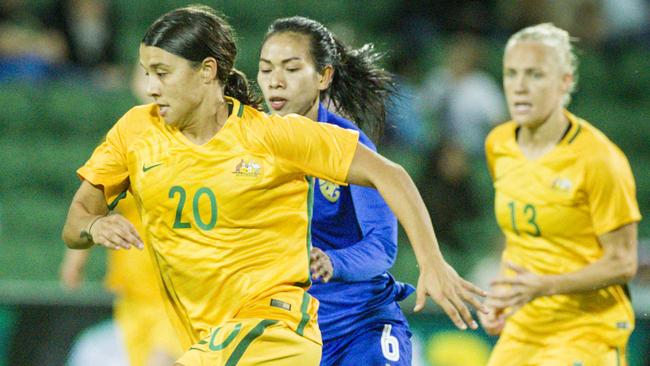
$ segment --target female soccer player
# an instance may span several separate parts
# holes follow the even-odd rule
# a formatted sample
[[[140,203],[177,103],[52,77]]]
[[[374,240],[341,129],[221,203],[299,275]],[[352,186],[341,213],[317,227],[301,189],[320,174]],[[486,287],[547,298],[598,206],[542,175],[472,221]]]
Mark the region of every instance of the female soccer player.
[[[394,262],[397,252],[397,221],[377,190],[353,185],[343,186],[316,178],[312,222],[312,276],[318,279],[308,291],[319,300],[318,322],[323,336],[323,357],[320,365],[411,365],[411,345],[408,324],[397,303],[412,292],[411,288],[398,282],[387,272]],[[293,17],[277,20],[271,24],[262,45],[257,80],[270,111],[282,116],[293,113],[301,114],[314,120],[358,131],[360,143],[375,151],[373,143],[353,122],[329,111],[321,102],[324,98],[341,113],[356,121],[366,122],[366,130],[379,132],[384,121],[384,100],[393,90],[393,80],[389,74],[374,64],[380,57],[369,44],[357,50],[350,49],[336,39],[326,27],[316,21],[302,17]]]
[[[500,338],[490,358],[489,365],[625,365],[625,347],[634,325],[634,315],[625,285],[635,274],[637,267],[637,223],[641,218],[636,200],[634,179],[626,157],[610,140],[588,122],[565,110],[575,85],[577,61],[567,32],[550,24],[540,24],[520,31],[512,36],[506,45],[504,57],[504,87],[512,120],[494,129],[486,139],[487,162],[494,182],[497,220],[506,237],[506,246],[502,258],[502,273],[494,282],[488,300],[492,310],[487,316],[479,315],[484,327],[492,334],[500,334]]]
[[[140,61],[148,76],[148,92],[156,103],[133,108],[120,119],[78,173],[83,181],[71,204],[62,235],[70,248],[86,248],[96,243],[111,248],[143,247],[142,240],[133,226],[121,215],[107,215],[128,189],[133,194],[141,214],[147,241],[159,269],[168,303],[174,308],[173,323],[185,334],[181,341],[189,348],[176,365],[231,365],[240,364],[317,365],[321,357],[321,339],[316,320],[317,302],[306,291],[310,284],[309,264],[311,200],[312,176],[340,184],[350,183],[376,187],[399,218],[410,237],[421,269],[417,290],[420,307],[429,293],[462,329],[473,322],[464,300],[478,307],[483,306],[472,296],[483,292],[458,276],[442,258],[424,204],[406,171],[358,143],[358,133],[326,124],[317,124],[303,116],[268,116],[254,108],[258,101],[250,94],[245,76],[233,68],[236,52],[232,29],[213,9],[201,5],[173,10],[159,18],[148,29],[140,46]]]

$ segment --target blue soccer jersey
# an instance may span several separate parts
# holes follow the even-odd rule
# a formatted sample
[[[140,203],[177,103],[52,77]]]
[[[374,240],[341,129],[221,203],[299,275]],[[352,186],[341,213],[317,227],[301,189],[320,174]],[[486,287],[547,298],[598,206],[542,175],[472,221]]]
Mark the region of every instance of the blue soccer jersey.
[[[393,322],[407,325],[406,320],[397,302],[405,298],[415,290],[412,286],[398,282],[387,272],[394,263],[397,253],[397,220],[378,192],[374,189],[352,185],[348,186],[340,186],[317,178],[315,186],[312,225],[312,244],[322,250],[330,257],[334,270],[332,279],[327,283],[315,281],[309,292],[320,301],[318,320],[324,342],[351,334],[360,329],[387,322]],[[319,105],[318,121],[360,131],[360,142],[371,149],[376,150],[375,146],[365,134],[353,123],[328,111],[324,106]]]

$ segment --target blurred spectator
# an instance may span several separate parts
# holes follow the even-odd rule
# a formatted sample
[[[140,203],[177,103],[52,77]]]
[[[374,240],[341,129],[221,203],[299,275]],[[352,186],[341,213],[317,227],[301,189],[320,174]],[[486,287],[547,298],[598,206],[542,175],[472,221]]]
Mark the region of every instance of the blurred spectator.
[[[650,46],[650,5],[648,1],[640,0],[602,0],[602,12],[604,17],[605,23],[606,40],[612,43],[629,42],[641,39],[644,47]]]
[[[63,33],[70,47],[69,59],[76,66],[88,69],[110,65],[116,61],[115,43],[116,31],[114,15],[114,8],[111,1],[93,0],[58,0],[46,16],[46,20],[49,25]]]
[[[18,79],[36,81],[49,78],[55,73],[56,69],[64,64],[68,51],[65,39],[61,33],[47,29],[42,21],[34,14],[29,11],[22,1],[16,0],[5,0],[0,3],[0,81],[14,80]]]
[[[506,118],[505,101],[499,85],[493,77],[482,70],[482,62],[486,59],[487,47],[485,41],[477,36],[465,33],[455,35],[446,49],[442,65],[433,69],[426,78],[420,91],[419,99],[424,116],[439,123],[440,139],[455,145],[471,156],[481,156],[483,152],[483,142],[487,133],[493,126]]]
[[[418,100],[425,118],[438,125],[438,143],[435,149],[431,150],[427,158],[424,179],[419,185],[441,241],[448,246],[458,250],[466,250],[458,231],[458,224],[466,223],[480,214],[471,179],[472,173],[471,159],[477,160],[482,157],[484,138],[494,125],[504,120],[506,115],[504,98],[497,81],[481,69],[481,63],[486,57],[487,46],[480,37],[468,34],[458,34],[452,38],[444,56],[443,64],[433,69],[426,78],[420,91]]]
[[[65,36],[70,48],[70,55],[69,59],[71,68],[75,75],[90,79],[97,87],[109,89],[126,87],[124,82],[128,79],[127,70],[117,63],[117,42],[116,8],[113,1],[91,0],[65,0],[56,2],[53,8],[49,11],[47,19],[49,25],[61,31]]]
[[[385,134],[385,140],[389,144],[405,153],[419,154],[430,149],[433,137],[430,128],[426,125],[418,108],[419,102],[417,101],[418,95],[415,81],[418,76],[415,61],[412,54],[398,50],[390,54],[391,66],[390,68],[395,74],[397,92],[388,103]]]
[[[75,76],[88,77],[101,87],[123,87],[125,78],[123,69],[116,64],[114,8],[111,1],[91,0],[66,0],[53,2],[48,6],[30,7],[20,0],[4,0],[0,4],[0,80],[38,80],[49,79],[55,76]]]

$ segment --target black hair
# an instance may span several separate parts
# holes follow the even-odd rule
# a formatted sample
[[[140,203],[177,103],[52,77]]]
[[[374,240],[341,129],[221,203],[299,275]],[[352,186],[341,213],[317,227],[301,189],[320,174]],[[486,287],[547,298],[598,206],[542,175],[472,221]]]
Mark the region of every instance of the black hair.
[[[233,29],[223,16],[210,7],[203,5],[191,5],[186,7],[175,9],[161,16],[147,30],[142,40],[143,45],[157,47],[190,61],[194,66],[198,66],[206,57],[213,57],[217,62],[217,79],[224,87],[224,94],[235,98],[245,104],[258,108],[263,100],[250,87],[245,74],[234,68],[234,63],[237,53]]]
[[[334,70],[333,80],[329,88],[321,92],[321,100],[329,100],[338,112],[351,119],[372,138],[378,138],[382,135],[386,117],[386,103],[389,97],[396,92],[394,78],[392,74],[377,65],[378,61],[383,57],[383,53],[375,52],[373,44],[367,44],[357,49],[351,49],[338,39],[322,24],[314,20],[299,16],[278,19],[270,25],[264,39],[264,43],[273,35],[286,32],[307,35],[310,40],[310,53],[318,71],[321,72],[327,65],[331,65]]]

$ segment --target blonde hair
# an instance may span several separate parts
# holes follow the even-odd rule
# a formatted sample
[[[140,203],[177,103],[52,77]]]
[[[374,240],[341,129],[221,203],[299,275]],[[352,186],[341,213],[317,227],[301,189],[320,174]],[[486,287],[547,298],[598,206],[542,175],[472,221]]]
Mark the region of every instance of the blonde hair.
[[[572,43],[577,40],[571,37],[567,31],[557,27],[551,23],[543,23],[522,29],[510,37],[505,48],[506,53],[514,44],[523,41],[537,41],[546,44],[554,50],[558,58],[559,64],[563,73],[572,75],[573,79],[569,88],[563,99],[563,105],[566,106],[571,102],[571,94],[575,91],[578,80],[578,76],[577,72],[578,66],[578,60]]]

